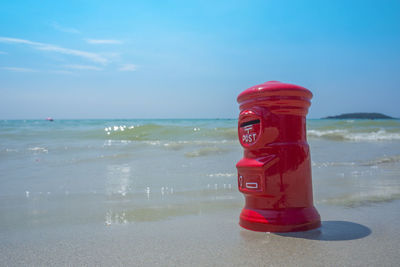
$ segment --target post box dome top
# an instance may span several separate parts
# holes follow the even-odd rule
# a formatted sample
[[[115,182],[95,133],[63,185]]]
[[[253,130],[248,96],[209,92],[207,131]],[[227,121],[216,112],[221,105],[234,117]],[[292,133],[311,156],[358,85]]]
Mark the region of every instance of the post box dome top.
[[[296,85],[287,83],[283,83],[278,81],[269,81],[262,84],[253,86],[240,93],[237,99],[238,103],[245,101],[252,98],[267,97],[291,96],[304,98],[308,100],[312,99],[312,93],[307,89],[303,87]]]

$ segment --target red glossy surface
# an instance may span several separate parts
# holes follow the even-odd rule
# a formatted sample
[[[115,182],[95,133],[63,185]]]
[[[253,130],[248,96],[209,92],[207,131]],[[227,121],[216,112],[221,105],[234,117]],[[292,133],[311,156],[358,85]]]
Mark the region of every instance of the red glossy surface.
[[[301,231],[312,229],[320,226],[320,217],[313,204],[310,153],[306,137],[306,117],[312,96],[311,92],[305,88],[299,86],[274,81],[251,87],[243,92],[237,97],[240,105],[240,112],[238,126],[239,141],[244,148],[244,156],[236,165],[238,172],[238,189],[244,194],[246,202],[240,216],[240,225],[249,230],[269,232],[278,232]]]

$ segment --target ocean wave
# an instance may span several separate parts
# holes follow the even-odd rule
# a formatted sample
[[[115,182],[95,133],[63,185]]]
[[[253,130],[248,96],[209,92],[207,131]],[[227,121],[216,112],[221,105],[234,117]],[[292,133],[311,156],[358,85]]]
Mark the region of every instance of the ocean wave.
[[[215,173],[207,175],[209,177],[232,177],[238,175],[235,173]]]
[[[19,152],[19,150],[18,149],[6,148],[3,150],[6,152],[13,152],[11,153]]]
[[[204,147],[206,148],[201,148],[197,150],[190,152],[185,153],[185,156],[188,157],[197,157],[206,156],[214,154],[219,154],[227,152],[229,150],[219,147]]]
[[[146,124],[134,126],[120,125],[111,126],[104,128],[103,138],[111,140],[120,140],[135,141],[154,142],[149,144],[161,145],[160,141],[171,141],[162,143],[165,147],[174,150],[178,150],[188,143],[184,142],[202,141],[209,142],[214,140],[220,142],[237,141],[237,129],[233,127],[218,127],[214,128],[208,127],[177,126],[169,125]],[[312,128],[307,131],[308,138],[319,138],[337,141],[396,141],[400,140],[400,128],[363,128],[355,127],[351,128],[343,127],[338,127],[338,125],[329,125],[324,127]],[[344,123],[349,124],[349,121]]]
[[[354,162],[316,162],[312,161],[312,167],[323,168],[323,167],[340,166],[353,166],[357,164]]]
[[[312,161],[312,167],[321,168],[328,167],[332,167],[361,166],[375,166],[385,164],[397,163],[400,162],[400,155],[394,155],[392,156],[385,156],[377,158],[372,160],[351,162],[318,162]]]
[[[57,121],[55,124],[31,122],[0,123],[0,138],[5,141],[14,140],[71,140],[102,140],[142,142],[156,145],[160,145],[172,150],[178,150],[190,142],[196,141],[207,142],[213,141],[220,142],[238,142],[237,124],[235,120],[109,120],[87,120],[67,121]],[[315,139],[325,139],[339,141],[400,141],[400,120],[307,120],[308,138]]]
[[[360,165],[365,166],[374,166],[383,164],[387,164],[400,162],[400,155],[396,155],[394,156],[386,156],[373,160],[361,163]]]
[[[171,141],[187,139],[191,140],[208,139],[214,139],[237,140],[237,132],[236,128],[226,127],[213,127],[215,128],[208,127],[167,125],[151,124],[145,124],[143,125],[117,125],[106,127],[104,128],[105,138],[115,140],[147,141],[167,140],[171,140]]]
[[[363,132],[357,131],[351,131],[346,129],[326,130],[312,130],[314,129],[306,131],[309,138],[323,138],[331,140],[340,141],[387,141],[400,140],[400,132],[389,132],[383,129],[381,129],[374,131],[369,131],[367,130]]]
[[[48,153],[48,149],[47,149],[43,147],[31,147],[27,149],[30,151],[32,151],[36,153]]]
[[[400,187],[387,187],[377,188],[373,190],[365,192],[359,192],[351,194],[341,195],[343,196],[320,200],[316,202],[326,203],[327,204],[344,206],[349,207],[356,207],[387,202],[388,202],[400,199]]]

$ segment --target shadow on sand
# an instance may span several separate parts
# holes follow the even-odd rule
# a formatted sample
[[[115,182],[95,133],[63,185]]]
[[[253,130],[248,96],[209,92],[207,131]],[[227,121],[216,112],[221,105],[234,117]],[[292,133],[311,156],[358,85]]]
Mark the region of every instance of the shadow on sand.
[[[286,237],[302,238],[305,239],[327,241],[338,241],[353,240],[363,238],[371,234],[372,231],[367,227],[363,225],[356,223],[345,221],[323,221],[321,227],[313,230],[303,232],[281,233],[275,233],[275,235]]]

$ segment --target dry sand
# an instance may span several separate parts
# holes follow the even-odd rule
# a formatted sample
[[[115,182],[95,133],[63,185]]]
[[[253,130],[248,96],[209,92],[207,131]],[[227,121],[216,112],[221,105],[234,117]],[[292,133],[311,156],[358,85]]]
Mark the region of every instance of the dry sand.
[[[58,265],[70,265],[74,266],[89,265],[118,266],[122,265],[143,266],[325,266],[400,266],[400,200],[389,203],[383,203],[365,207],[347,208],[321,205],[317,206],[323,220],[322,227],[316,230],[298,233],[279,234],[252,232],[238,227],[238,216],[241,209],[227,210],[222,212],[183,216],[154,222],[138,222],[121,225],[78,225],[71,227],[60,226],[42,229],[38,228],[20,231],[0,231],[0,266],[11,266],[33,265],[37,266]]]

